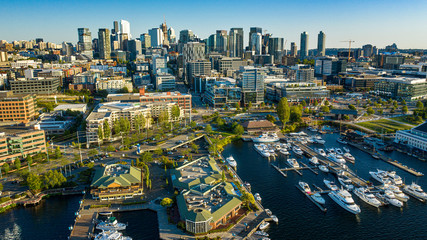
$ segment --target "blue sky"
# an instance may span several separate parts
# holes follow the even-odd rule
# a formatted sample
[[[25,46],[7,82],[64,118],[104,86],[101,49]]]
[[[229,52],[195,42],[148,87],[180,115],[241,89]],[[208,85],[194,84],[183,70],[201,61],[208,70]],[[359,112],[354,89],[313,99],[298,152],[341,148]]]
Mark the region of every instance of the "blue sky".
[[[287,40],[287,49],[294,40],[299,47],[300,32],[307,31],[309,35],[309,48],[315,48],[317,43],[317,35],[320,30],[324,31],[326,35],[326,47],[347,47],[348,44],[340,41],[351,39],[355,41],[354,46],[359,47],[365,44],[370,43],[382,48],[394,42],[401,48],[427,48],[427,32],[426,28],[427,18],[427,0],[295,0],[291,1],[285,0],[252,0],[240,1],[228,0],[194,1],[190,0],[174,1],[167,0],[151,1],[114,1],[110,0],[98,1],[79,0],[69,1],[39,0],[21,0],[11,1],[1,0],[0,29],[0,38],[8,41],[17,40],[27,40],[41,37],[48,41],[59,43],[65,41],[77,43],[77,27],[89,27],[92,33],[92,37],[97,37],[98,28],[112,28],[112,21],[123,19],[130,21],[132,35],[136,37],[154,27],[158,27],[163,21],[163,16],[166,17],[167,25],[173,27],[178,35],[180,30],[191,29],[201,38],[205,38],[219,29],[228,30],[232,27],[243,27],[245,34],[245,46],[247,42],[249,27],[254,26],[262,27],[274,36],[283,37]]]

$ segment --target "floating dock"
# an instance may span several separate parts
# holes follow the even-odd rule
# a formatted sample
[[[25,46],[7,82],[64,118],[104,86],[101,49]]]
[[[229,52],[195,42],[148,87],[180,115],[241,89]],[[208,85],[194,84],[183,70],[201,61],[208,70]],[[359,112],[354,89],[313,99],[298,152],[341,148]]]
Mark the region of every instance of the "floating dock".
[[[317,207],[324,212],[328,211],[327,210],[327,208],[326,208],[317,202],[304,191],[299,185],[295,185],[297,189],[299,189],[307,198],[308,196],[308,200],[309,198],[311,202],[312,201]],[[315,193],[314,191],[313,193]]]
[[[315,174],[318,175],[319,174],[318,171],[315,170],[311,167],[310,167],[306,164],[302,162],[301,163],[302,165],[311,171]]]
[[[287,174],[280,170],[280,168],[279,168],[273,164],[271,162],[271,166],[272,166],[281,174],[285,177],[287,177]]]

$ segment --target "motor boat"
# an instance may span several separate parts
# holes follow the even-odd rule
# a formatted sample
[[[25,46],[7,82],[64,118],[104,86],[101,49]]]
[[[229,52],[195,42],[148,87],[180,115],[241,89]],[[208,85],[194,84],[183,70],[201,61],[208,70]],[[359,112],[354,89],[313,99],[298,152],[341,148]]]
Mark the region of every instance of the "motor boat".
[[[120,232],[116,231],[102,231],[102,232],[96,235],[94,239],[95,240],[132,240],[132,238],[124,236]]]
[[[339,205],[346,210],[354,214],[358,214],[361,212],[360,207],[356,204],[348,191],[343,189],[339,189],[341,190],[332,191],[327,194]]]
[[[272,211],[270,209],[266,209],[264,210],[267,215],[270,216],[272,215]]]
[[[409,199],[409,197],[405,194],[402,192],[400,188],[394,185],[384,184],[384,189],[386,189],[392,191],[396,198],[397,199],[403,202],[407,202]]]
[[[375,207],[379,207],[383,204],[366,188],[362,187],[358,188],[357,188],[353,191],[355,195],[361,199],[361,200],[370,205]]]
[[[255,193],[254,196],[255,200],[259,202],[263,201],[262,200],[262,199],[259,194],[260,193]]]
[[[322,139],[319,135],[316,135],[314,138],[315,142],[319,144],[325,144],[326,141]]]
[[[335,149],[333,148],[326,148],[326,151],[329,153],[335,153]]]
[[[337,143],[338,142],[342,144],[347,144],[347,141],[343,140],[345,139],[341,137],[337,139]]]
[[[277,216],[273,215],[271,215],[270,218],[276,223],[278,223],[278,219]]]
[[[263,231],[257,231],[253,234],[266,237],[270,236],[269,235],[269,234]]]
[[[111,217],[104,221],[103,221],[98,224],[97,223],[96,229],[106,231],[114,231],[125,230],[127,225],[123,223],[118,223],[117,219],[115,217]]]
[[[351,191],[355,188],[354,187],[352,183],[351,179],[347,178],[349,177],[344,176],[340,176],[339,178],[338,176],[338,180],[343,187],[347,190]]]
[[[355,159],[354,156],[353,156],[348,152],[347,152],[343,154],[343,157],[348,160],[351,161],[353,161],[354,163]]]
[[[326,157],[327,156],[325,150],[320,148],[315,150],[317,151],[316,152],[322,156]]]
[[[320,165],[319,168],[322,172],[328,173],[329,171],[328,167],[324,165]]]
[[[258,143],[275,142],[279,141],[280,139],[277,135],[276,133],[264,133],[259,136],[255,138],[252,138],[252,141]]]
[[[284,155],[289,155],[290,154],[288,150],[287,152],[287,150],[283,148],[279,150],[280,153]]]
[[[325,205],[325,200],[319,193],[315,193],[309,196],[311,197],[311,198],[318,203],[323,205],[324,203]]]
[[[345,152],[349,153],[350,151],[350,149],[344,146],[343,149]]]
[[[296,155],[301,156],[303,155],[303,151],[299,148],[301,147],[295,146],[292,148],[292,150]]]
[[[259,227],[260,230],[262,230],[266,229],[269,225],[269,223],[265,221],[265,222],[262,223]]]
[[[339,155],[343,155],[344,154],[342,150],[339,148],[335,148],[335,153]]]
[[[314,157],[309,158],[309,162],[315,165],[319,164],[318,158],[314,156]]]
[[[245,187],[250,190],[251,188],[251,184],[248,182],[244,182]]]
[[[235,168],[237,167],[237,163],[233,157],[234,156],[230,156],[226,158],[226,160],[231,167]]]
[[[387,174],[393,184],[399,186],[403,184],[402,178],[398,175],[397,175],[395,171],[388,171]]]
[[[263,144],[254,144],[254,147],[255,149],[261,156],[266,157],[268,158],[271,155],[268,149],[267,145]]]
[[[291,167],[295,168],[299,168],[300,166],[296,159],[294,158],[289,158],[291,159],[287,159],[287,162]]]
[[[401,206],[402,208],[403,204],[400,200],[396,199],[396,198],[393,192],[389,190],[385,190],[383,195],[382,195],[387,202],[392,205],[400,208]]]
[[[427,200],[427,193],[424,192],[420,186],[413,182],[412,183],[411,185],[406,185],[403,189],[406,193],[410,195],[420,199],[423,200]]]
[[[390,177],[389,178],[388,172],[381,170],[377,169],[377,172],[370,171],[369,174],[376,180],[381,183],[385,184],[389,182],[395,183],[394,182]]]
[[[333,191],[337,191],[338,189],[338,188],[333,181],[328,180],[324,179],[323,181],[326,187],[331,190]]]
[[[308,130],[313,132],[317,132],[317,128],[310,126],[309,125]]]
[[[340,155],[335,154],[333,153],[329,153],[327,156],[329,160],[333,161],[340,164],[345,164],[346,162],[344,158]]]
[[[299,180],[299,185],[304,191],[305,192],[308,194],[311,194],[311,190],[308,184],[304,182],[300,181]]]

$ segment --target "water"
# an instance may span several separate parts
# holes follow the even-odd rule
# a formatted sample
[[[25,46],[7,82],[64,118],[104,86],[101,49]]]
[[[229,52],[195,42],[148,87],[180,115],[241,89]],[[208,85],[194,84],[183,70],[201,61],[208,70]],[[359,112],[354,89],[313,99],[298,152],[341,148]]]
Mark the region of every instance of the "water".
[[[353,199],[360,205],[362,213],[356,216],[348,212],[339,206],[325,194],[327,213],[323,212],[295,187],[300,180],[307,182],[311,187],[315,184],[324,189],[323,179],[332,179],[338,182],[333,175],[321,172],[317,175],[308,170],[302,170],[303,177],[292,171],[288,172],[288,178],[284,177],[272,167],[267,159],[260,156],[253,148],[253,143],[249,142],[238,141],[225,147],[223,156],[233,155],[238,164],[237,171],[242,180],[251,183],[253,193],[260,193],[264,207],[270,209],[279,219],[279,224],[272,224],[267,231],[272,239],[390,239],[427,239],[427,229],[424,225],[427,221],[427,205],[411,198],[401,210],[392,206],[382,207],[377,209],[366,204],[353,195]],[[427,191],[427,181],[425,177],[418,178],[380,160],[375,160],[369,155],[351,146],[347,146],[356,160],[356,164],[346,164],[360,176],[377,184],[370,176],[368,172],[378,169],[395,171],[409,184],[413,181],[417,182],[423,189]],[[414,158],[398,152],[394,152],[387,155],[417,170],[427,174],[427,164]],[[323,148],[332,147],[344,147],[336,141],[338,134],[327,134],[321,136],[326,142],[324,146],[316,145]],[[286,167],[284,156],[279,153],[279,158],[271,161],[282,167]],[[308,158],[297,159],[308,164]]]
[[[50,240],[67,239],[70,233],[68,227],[74,223],[75,216],[74,213],[79,209],[79,202],[83,196],[55,196],[41,201],[39,205],[32,207],[19,207],[8,211],[0,215],[0,239],[11,239],[16,240],[25,239],[37,239]]]

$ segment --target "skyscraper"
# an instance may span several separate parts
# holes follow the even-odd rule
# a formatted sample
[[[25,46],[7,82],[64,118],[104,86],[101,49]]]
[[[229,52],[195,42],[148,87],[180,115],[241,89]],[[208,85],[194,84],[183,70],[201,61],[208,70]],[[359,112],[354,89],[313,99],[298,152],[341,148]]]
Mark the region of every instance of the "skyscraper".
[[[227,52],[228,48],[228,38],[227,31],[225,30],[217,30],[216,33],[216,51],[217,51],[222,54],[224,54]]]
[[[317,56],[325,56],[325,41],[326,35],[322,32],[324,31],[320,31],[318,35],[317,53]]]
[[[248,45],[249,47],[253,46],[252,41],[251,43],[252,38],[252,34],[255,33],[260,33],[262,36],[262,28],[258,27],[252,27],[250,28],[249,37],[249,41]]]
[[[243,28],[231,28],[229,34],[229,56],[232,57],[240,57],[240,59],[243,55]]]
[[[255,54],[261,54],[262,48],[262,37],[261,33],[253,33],[251,36],[251,44],[250,49],[253,51],[255,51]]]
[[[141,44],[143,49],[147,49],[151,47],[151,36],[149,34],[145,33],[143,34],[141,34],[140,37]]]
[[[98,41],[99,57],[102,59],[110,59],[111,55],[111,47],[110,30],[108,29],[103,28],[98,30]]]
[[[365,44],[367,45],[362,46],[363,52],[363,56],[366,57],[371,57],[373,54],[373,45],[369,44]]]
[[[295,43],[296,42],[291,42],[291,46],[290,53],[291,56],[296,57],[297,55],[297,47]]]
[[[168,30],[168,39],[170,44],[176,43],[176,36],[175,31],[171,26]]]
[[[282,38],[271,38],[270,36],[269,40],[268,49],[268,53],[273,56],[274,56],[274,59],[277,63],[277,61],[281,61],[281,57],[284,49],[284,39]]]
[[[309,34],[308,36],[307,32],[303,32],[302,34],[301,32],[300,47],[300,59],[302,60],[306,58],[307,58],[308,54],[308,48]]]
[[[113,24],[112,34],[115,35],[113,34],[118,34],[120,30],[119,29],[118,21],[114,21]]]
[[[124,20],[120,20],[120,33],[122,34],[126,34],[128,35],[128,39],[129,39],[133,38],[131,37],[130,28],[130,23],[128,21]]]
[[[216,50],[216,39],[217,35],[215,34],[211,34],[208,38],[206,42],[206,49],[208,53],[211,52],[217,51]]]
[[[180,30],[180,35],[179,42],[184,44],[190,42],[194,40],[194,36],[195,37],[193,32],[191,31],[193,30],[182,30],[181,32]]]
[[[161,47],[163,42],[163,34],[160,28],[153,28],[149,30],[148,33],[150,35],[151,39],[151,47]]]
[[[78,28],[78,48],[79,52],[90,57],[92,57],[92,40],[91,33],[88,28]]]
[[[263,102],[264,102],[264,76],[260,74],[259,69],[255,68],[250,68],[252,69],[246,69],[242,76],[242,85],[243,101],[245,105],[249,104],[250,101],[254,104],[259,104]],[[257,35],[256,33],[253,35]]]
[[[129,40],[127,46],[128,44],[127,48],[130,53],[130,57],[132,61],[133,60],[136,59],[137,55],[141,54],[142,52],[142,46],[141,41],[136,39],[131,39],[133,40]]]
[[[168,32],[167,28],[166,21],[160,25],[160,29],[161,29],[163,35],[163,39],[162,44],[164,46],[169,46],[169,41]]]

